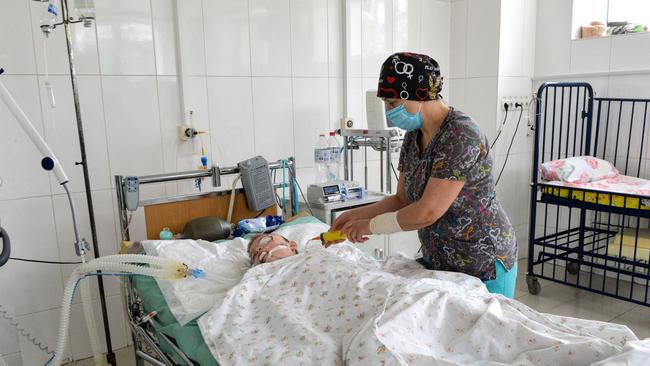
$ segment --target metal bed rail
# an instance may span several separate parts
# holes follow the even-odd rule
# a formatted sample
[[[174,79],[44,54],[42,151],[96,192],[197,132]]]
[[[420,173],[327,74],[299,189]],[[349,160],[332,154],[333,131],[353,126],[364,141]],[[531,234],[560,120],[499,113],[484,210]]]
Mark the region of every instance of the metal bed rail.
[[[152,333],[153,331],[150,327],[149,323],[140,323],[134,317],[134,313],[138,313],[142,311],[140,307],[139,302],[131,283],[131,279],[127,277],[123,281],[122,286],[126,303],[125,310],[131,331],[136,358],[136,362],[137,366],[144,366],[144,360],[156,366],[175,366],[172,362],[161,350],[155,338]],[[192,362],[187,365],[192,365]]]
[[[612,161],[622,174],[638,177],[645,173],[643,163],[645,159],[645,151],[647,143],[647,125],[649,100],[622,98],[594,98],[596,115],[594,121],[594,139],[593,156],[606,160]]]
[[[622,98],[595,98],[591,86],[587,83],[574,82],[570,83],[550,82],[539,86],[536,101],[535,130],[530,205],[529,250],[527,281],[529,292],[536,294],[541,292],[540,278],[639,304],[650,306],[648,291],[650,287],[650,249],[640,246],[641,241],[650,237],[650,215],[648,196],[643,194],[609,192],[593,189],[563,187],[547,184],[540,180],[537,168],[542,162],[582,155],[588,155],[612,162],[621,174],[644,178],[649,178],[645,168],[645,151],[648,139],[648,106],[650,100]],[[592,200],[585,199],[589,193]]]
[[[536,201],[540,202],[570,207],[590,209],[602,213],[607,213],[638,216],[646,218],[650,218],[650,198],[642,195],[630,193],[618,193],[601,191],[586,188],[562,187],[555,185],[542,183],[538,183],[539,195]],[[562,192],[561,196],[546,191],[558,191]],[[589,196],[593,197],[593,202],[587,200]]]
[[[221,177],[227,175],[235,175],[239,173],[239,168],[235,166],[229,167],[220,167],[214,166],[206,170],[201,170],[167,173],[142,176],[138,176],[139,183],[143,185],[202,178],[210,178],[213,187],[219,187],[221,183]],[[285,160],[280,160],[269,163],[269,169],[271,172],[282,169],[287,169],[289,176],[289,181],[281,183],[274,184],[274,188],[278,189],[283,188],[289,188],[289,201],[292,215],[297,214],[298,191],[299,188],[296,175],[295,160],[292,156]],[[125,196],[126,188],[126,176],[117,175],[114,177],[118,209],[118,213],[122,235],[122,240],[130,240],[128,224],[128,215]],[[214,192],[186,194],[138,201],[138,207],[145,205],[157,203],[172,202],[195,199],[220,193],[213,190]]]

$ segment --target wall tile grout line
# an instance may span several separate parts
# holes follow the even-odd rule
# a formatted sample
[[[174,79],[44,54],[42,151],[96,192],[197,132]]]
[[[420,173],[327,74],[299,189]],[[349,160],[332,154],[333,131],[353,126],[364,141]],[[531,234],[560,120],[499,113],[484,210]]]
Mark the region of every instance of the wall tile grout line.
[[[201,0],[201,18],[203,34],[203,45],[204,49],[203,53],[204,67],[204,74],[202,78],[205,85],[205,93],[206,109],[205,113],[207,116],[207,126],[208,136],[209,136],[207,145],[209,146],[209,150],[207,156],[209,156],[208,164],[217,165],[213,158],[214,154],[212,143],[212,120],[209,106],[210,104],[210,95],[208,86],[207,71],[208,66],[207,53],[204,51],[207,50],[207,46],[205,34],[206,34],[205,27],[206,22],[205,21],[206,16],[205,13],[204,0]],[[199,136],[200,137],[203,146],[205,139],[203,137]]]
[[[291,0],[286,0],[288,4],[289,18],[289,44],[290,66],[290,85],[291,115],[292,137],[292,155],[295,159],[296,151],[295,136],[295,118],[294,114],[295,110],[294,91],[294,86],[293,77],[294,73],[293,56],[294,58],[293,50],[293,46],[292,19]]]

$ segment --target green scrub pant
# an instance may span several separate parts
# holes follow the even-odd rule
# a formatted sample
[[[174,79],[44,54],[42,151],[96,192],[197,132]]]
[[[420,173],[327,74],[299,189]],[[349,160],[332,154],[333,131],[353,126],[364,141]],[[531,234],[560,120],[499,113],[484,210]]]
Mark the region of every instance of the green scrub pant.
[[[487,288],[490,293],[496,293],[504,295],[505,297],[512,298],[514,297],[516,284],[517,270],[517,263],[515,262],[514,266],[510,270],[506,270],[504,266],[501,261],[497,260],[496,263],[496,278],[492,280],[483,281]]]

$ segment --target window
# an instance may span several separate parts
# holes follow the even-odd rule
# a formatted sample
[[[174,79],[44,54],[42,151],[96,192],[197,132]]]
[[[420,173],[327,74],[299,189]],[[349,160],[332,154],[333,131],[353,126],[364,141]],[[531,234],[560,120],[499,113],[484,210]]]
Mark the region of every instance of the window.
[[[647,32],[650,25],[650,1],[646,0],[574,0],[573,7],[573,18],[572,39],[613,35],[644,32]]]
[[[621,22],[626,21],[629,23],[639,24],[643,26],[650,26],[650,1],[646,0],[608,0],[607,23],[614,22]]]

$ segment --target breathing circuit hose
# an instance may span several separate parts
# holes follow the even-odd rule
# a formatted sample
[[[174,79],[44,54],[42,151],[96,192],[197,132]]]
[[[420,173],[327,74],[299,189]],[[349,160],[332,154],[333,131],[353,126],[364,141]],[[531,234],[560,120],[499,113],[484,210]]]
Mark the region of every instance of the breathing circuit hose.
[[[1,226],[0,229],[0,242],[2,242],[2,249],[0,253],[0,267],[2,267],[10,258],[11,247],[10,246],[10,239],[8,234]]]
[[[95,320],[90,288],[90,280],[80,282],[83,312],[86,323],[94,361],[96,366],[104,366],[105,364],[100,344],[99,334]]]
[[[77,285],[89,275],[95,275],[98,271],[102,271],[101,275],[122,274],[135,274],[167,279],[180,279],[188,276],[189,270],[187,266],[175,260],[143,255],[112,255],[91,260],[75,269],[70,276],[65,288],[63,297],[57,346],[54,357],[49,365],[59,366],[63,360],[69,328],[71,305]],[[89,301],[89,292],[84,296],[85,291],[82,283],[82,300],[84,304],[84,309],[88,306],[92,306]],[[89,332],[97,331],[94,325],[89,325]],[[103,360],[98,360],[95,354],[95,362],[103,363]],[[94,318],[85,320],[94,324]],[[149,266],[141,266],[145,263]]]

